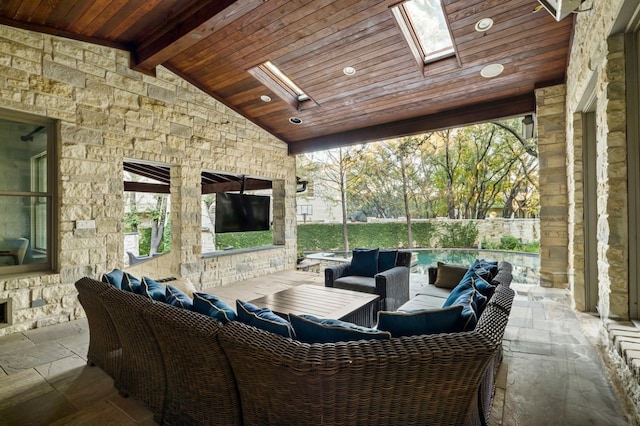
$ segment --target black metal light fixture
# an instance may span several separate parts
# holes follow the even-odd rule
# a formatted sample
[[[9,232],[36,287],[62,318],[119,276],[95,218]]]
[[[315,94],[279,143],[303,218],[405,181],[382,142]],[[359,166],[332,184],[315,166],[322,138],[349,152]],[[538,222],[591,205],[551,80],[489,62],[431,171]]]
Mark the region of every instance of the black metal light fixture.
[[[532,114],[529,114],[524,117],[522,121],[522,136],[526,139],[530,139],[534,137],[534,132],[535,128],[534,119]]]

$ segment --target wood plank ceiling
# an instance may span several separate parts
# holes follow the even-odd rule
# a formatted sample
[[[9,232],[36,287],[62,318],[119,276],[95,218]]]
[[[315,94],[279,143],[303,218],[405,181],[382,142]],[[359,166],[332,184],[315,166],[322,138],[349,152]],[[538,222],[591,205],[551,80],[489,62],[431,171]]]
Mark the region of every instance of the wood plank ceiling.
[[[292,154],[530,113],[535,110],[534,89],[564,82],[573,23],[573,16],[557,22],[543,10],[535,12],[537,0],[442,0],[456,51],[455,66],[446,60],[419,67],[390,10],[399,0],[226,0],[212,1],[190,0],[6,0],[0,3],[0,23],[124,49],[130,52],[134,69],[153,75],[156,66],[162,65],[286,142]],[[318,106],[299,110],[255,78],[248,70],[268,60],[274,63],[309,95]],[[505,72],[492,79],[481,77],[480,70],[488,64],[502,64]],[[477,21],[489,16],[495,23],[487,32],[478,32],[473,28]],[[358,70],[352,77],[341,72],[346,65]],[[290,117],[300,118],[302,124],[291,124]],[[261,95],[268,95],[272,102],[262,102]]]

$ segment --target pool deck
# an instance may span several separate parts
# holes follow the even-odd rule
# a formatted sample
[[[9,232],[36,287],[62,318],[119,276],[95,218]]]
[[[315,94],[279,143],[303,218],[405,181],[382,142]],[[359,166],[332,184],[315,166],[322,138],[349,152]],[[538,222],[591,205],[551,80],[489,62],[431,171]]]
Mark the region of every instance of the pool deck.
[[[490,424],[494,426],[539,425],[635,425],[632,411],[625,411],[624,400],[612,384],[602,360],[603,343],[598,318],[571,310],[568,290],[548,289],[533,285],[513,284],[516,296],[504,340],[504,359],[499,372],[497,390]],[[113,387],[113,381],[98,368],[85,365],[89,331],[85,318],[71,322],[28,331],[0,338],[0,426],[35,424],[70,425],[154,425],[152,413],[137,400],[121,398]],[[249,300],[301,284],[323,285],[323,274],[301,271],[285,271],[208,290],[231,304],[237,299]],[[415,294],[428,283],[425,275],[411,273],[411,293]]]

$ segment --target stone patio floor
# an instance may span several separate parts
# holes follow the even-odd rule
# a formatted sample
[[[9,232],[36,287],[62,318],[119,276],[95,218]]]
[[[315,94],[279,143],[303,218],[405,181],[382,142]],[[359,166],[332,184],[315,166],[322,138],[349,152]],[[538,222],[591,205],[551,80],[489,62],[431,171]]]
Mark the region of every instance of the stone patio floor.
[[[599,319],[587,314],[576,313],[570,309],[568,291],[529,285],[513,284],[517,293],[504,339],[505,356],[499,374],[491,425],[576,425],[635,425],[636,413],[632,413],[612,384],[602,358],[602,337],[599,333]],[[154,425],[152,414],[144,405],[133,399],[120,397],[114,388],[112,380],[98,368],[85,365],[89,331],[87,321],[83,319],[0,338],[0,425]],[[286,271],[209,290],[231,304],[236,299],[249,300],[303,283],[323,285],[323,275],[311,272]],[[425,275],[412,274],[411,289],[414,294],[427,284]]]

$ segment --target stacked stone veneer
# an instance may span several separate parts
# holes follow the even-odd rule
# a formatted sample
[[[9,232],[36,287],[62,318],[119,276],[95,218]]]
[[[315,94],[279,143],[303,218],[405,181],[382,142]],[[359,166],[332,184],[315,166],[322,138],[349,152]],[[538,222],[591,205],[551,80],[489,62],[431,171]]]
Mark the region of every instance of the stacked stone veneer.
[[[58,120],[57,139],[59,162],[59,205],[56,241],[58,261],[58,272],[14,277],[0,276],[0,299],[10,298],[12,302],[12,324],[0,329],[0,335],[69,320],[83,315],[73,283],[82,276],[93,276],[123,265],[124,253],[123,159],[147,161],[171,166],[171,252],[145,264],[138,271],[153,276],[177,275],[187,277],[200,288],[208,288],[293,267],[296,259],[295,196],[295,158],[288,155],[287,145],[162,67],[158,67],[156,78],[130,70],[128,52],[7,27],[0,25],[0,108],[29,113]],[[263,250],[203,258],[201,254],[201,199],[200,174],[202,170],[259,177],[273,180],[274,246]],[[75,220],[95,220],[96,230],[75,230]],[[45,301],[44,306],[31,308],[32,301]]]
[[[568,284],[567,270],[568,266],[568,213],[566,162],[565,99],[566,92],[564,84],[536,90],[537,135],[539,156],[540,230],[540,285],[547,287],[565,288]]]
[[[573,42],[567,74],[566,110],[567,114],[567,162],[570,226],[569,250],[571,271],[569,279],[577,309],[584,309],[586,263],[593,260],[585,259],[582,217],[584,213],[582,156],[583,148],[582,115],[587,108],[595,114],[596,140],[597,222],[596,226],[597,252],[598,310],[603,322],[602,332],[609,335],[609,360],[617,372],[618,382],[635,405],[636,413],[640,412],[640,393],[637,346],[640,336],[637,328],[630,322],[623,322],[629,318],[629,277],[628,273],[629,231],[627,173],[627,136],[626,131],[627,115],[624,34],[612,34],[614,23],[620,19],[627,25],[632,16],[621,16],[620,12],[625,0],[598,1],[587,0],[580,7],[591,11],[578,14],[575,23]]]

